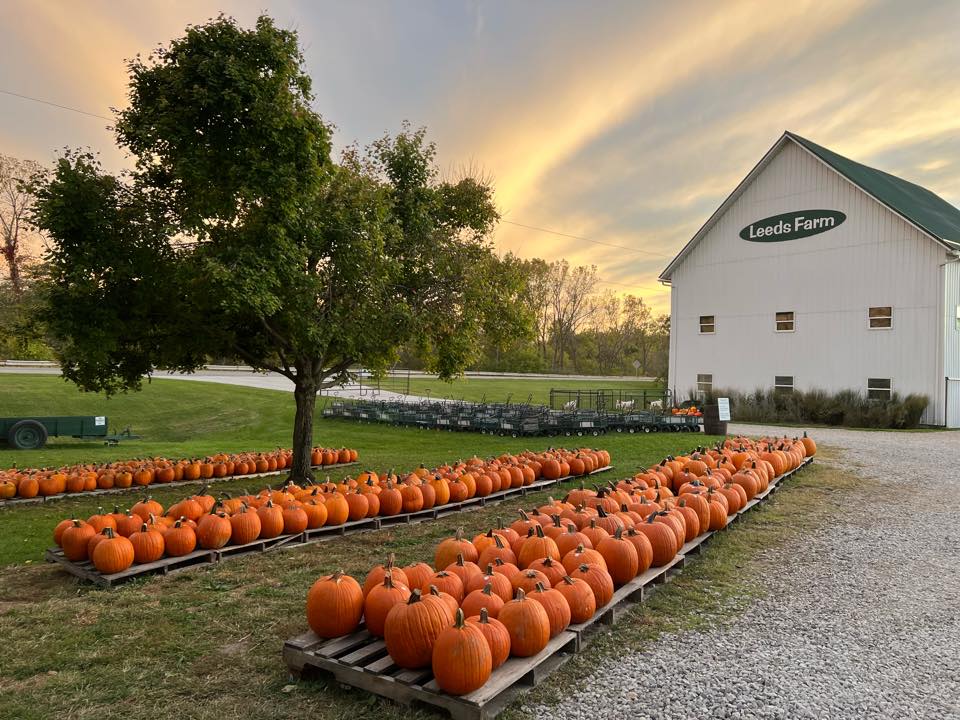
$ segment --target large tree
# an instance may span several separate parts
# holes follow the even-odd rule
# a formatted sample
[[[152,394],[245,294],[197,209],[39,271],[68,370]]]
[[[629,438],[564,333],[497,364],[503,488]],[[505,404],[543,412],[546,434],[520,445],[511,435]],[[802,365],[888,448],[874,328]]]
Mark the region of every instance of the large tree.
[[[479,334],[501,322],[523,332],[527,321],[515,311],[486,238],[498,218],[487,183],[468,177],[446,182],[437,179],[434,148],[421,132],[408,128],[374,143],[364,152],[351,147],[337,163],[330,159],[331,130],[312,108],[313,98],[295,33],[279,29],[265,16],[250,30],[222,16],[187,33],[145,60],[130,61],[129,107],[117,114],[116,137],[135,160],[135,169],[125,177],[109,176],[90,155],[71,153],[60,160],[51,176],[37,180],[34,222],[51,236],[48,323],[56,338],[64,375],[85,389],[111,392],[137,388],[153,368],[196,369],[209,356],[232,356],[291,379],[295,388],[293,477],[308,477],[316,392],[345,381],[352,367],[385,368],[403,343],[415,342],[431,370],[451,378],[473,359]]]

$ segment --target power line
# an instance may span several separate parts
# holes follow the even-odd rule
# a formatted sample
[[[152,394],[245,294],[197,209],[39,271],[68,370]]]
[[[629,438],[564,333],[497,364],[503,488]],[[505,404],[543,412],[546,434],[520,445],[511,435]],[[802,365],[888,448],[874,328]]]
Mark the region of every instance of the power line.
[[[559,236],[583,241],[604,246],[623,250],[628,252],[644,254],[672,260],[673,256],[605,242],[599,241],[584,237],[561,232],[545,228],[525,224],[504,219],[501,219],[500,222],[524,228],[556,235]]]
[[[50,106],[88,116],[113,122],[114,118],[107,117],[76,108],[14,92],[0,89],[0,94],[11,96],[30,101]]]

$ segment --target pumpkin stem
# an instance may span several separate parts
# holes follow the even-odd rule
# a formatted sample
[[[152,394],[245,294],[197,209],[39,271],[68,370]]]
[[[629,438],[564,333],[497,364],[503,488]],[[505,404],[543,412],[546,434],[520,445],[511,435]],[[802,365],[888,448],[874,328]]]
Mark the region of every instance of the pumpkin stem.
[[[519,587],[516,591],[515,600],[518,601],[523,601],[525,598],[525,593],[523,589]]]
[[[541,525],[537,524],[535,529],[536,537],[541,538],[545,537],[543,530],[543,528]]]
[[[539,582],[535,583],[535,588],[537,592],[544,593],[546,589],[542,582],[537,581]]]
[[[407,604],[413,604],[421,601],[421,590],[418,588],[416,588],[411,591],[410,597],[408,600]],[[435,589],[433,585],[430,589]]]
[[[615,530],[614,537],[614,538],[618,540],[622,539],[623,528],[624,527],[620,526]]]
[[[465,625],[465,619],[464,614],[462,608],[458,608],[456,612],[454,625],[453,627],[457,629],[464,629]]]
[[[487,608],[483,607],[480,611],[480,618],[479,622],[485,624],[489,624],[489,616]]]
[[[336,570],[330,577],[330,579],[334,581],[338,581],[343,577],[344,573],[342,570]]]
[[[492,583],[488,582],[487,582],[482,590],[482,593],[488,595],[488,596],[492,595]]]

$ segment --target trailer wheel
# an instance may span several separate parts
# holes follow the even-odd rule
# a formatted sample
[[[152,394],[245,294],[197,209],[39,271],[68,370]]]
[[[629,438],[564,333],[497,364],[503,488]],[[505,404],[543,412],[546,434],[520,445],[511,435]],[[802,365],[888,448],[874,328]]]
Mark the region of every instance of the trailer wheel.
[[[7,437],[8,442],[13,448],[24,450],[40,448],[44,446],[48,438],[48,433],[45,427],[38,421],[29,419],[25,419],[16,423],[9,429]]]
[[[622,433],[623,432],[623,428],[622,426],[618,426],[616,429],[617,434],[618,433]]]

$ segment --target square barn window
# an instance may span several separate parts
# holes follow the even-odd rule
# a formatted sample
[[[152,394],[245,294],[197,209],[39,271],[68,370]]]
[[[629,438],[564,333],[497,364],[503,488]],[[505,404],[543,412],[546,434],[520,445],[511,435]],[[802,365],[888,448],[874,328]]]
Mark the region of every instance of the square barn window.
[[[776,332],[793,332],[795,328],[793,311],[782,311],[776,313]]]
[[[868,311],[868,321],[870,329],[892,329],[892,307],[887,306],[885,307],[870,307]]]
[[[775,391],[778,392],[789,393],[794,391],[794,376],[775,376]]]
[[[702,398],[708,393],[712,391],[712,374],[697,374],[697,390],[701,397]]]
[[[700,334],[713,334],[715,331],[715,316],[705,316],[699,316]]]
[[[892,392],[892,379],[869,378],[867,392],[868,398],[874,400],[890,400]]]

